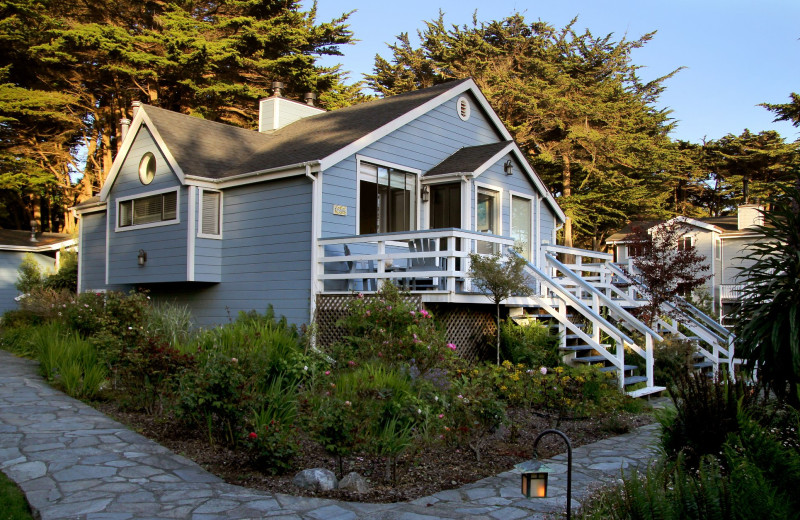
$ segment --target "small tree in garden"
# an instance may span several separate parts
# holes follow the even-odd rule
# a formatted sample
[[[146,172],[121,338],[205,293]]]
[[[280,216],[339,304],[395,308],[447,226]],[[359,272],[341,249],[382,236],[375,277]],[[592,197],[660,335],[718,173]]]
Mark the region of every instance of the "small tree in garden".
[[[472,280],[475,287],[495,304],[496,310],[497,336],[496,340],[497,358],[497,365],[500,365],[500,304],[512,295],[525,296],[531,294],[532,290],[528,283],[528,279],[523,270],[526,262],[525,258],[515,255],[509,255],[504,258],[499,252],[489,256],[484,256],[477,254],[470,254],[470,263],[469,276]]]
[[[633,265],[638,271],[635,275],[642,283],[647,302],[643,308],[643,319],[650,327],[661,313],[661,306],[678,296],[687,294],[704,283],[711,276],[699,274],[709,269],[703,265],[705,257],[699,254],[694,245],[682,239],[686,231],[685,226],[676,219],[647,230],[636,227],[630,245],[640,253],[633,257]]]
[[[764,240],[750,246],[749,251],[742,259],[746,262],[753,262],[739,273],[738,280],[743,283],[741,303],[735,314],[735,332],[737,336],[737,355],[746,359],[748,368],[752,370],[757,366],[759,379],[769,385],[776,395],[787,400],[795,407],[800,406],[800,186],[800,174],[795,186],[784,185],[780,187],[781,194],[771,199],[772,210],[764,214],[764,225],[757,229],[766,236]]]

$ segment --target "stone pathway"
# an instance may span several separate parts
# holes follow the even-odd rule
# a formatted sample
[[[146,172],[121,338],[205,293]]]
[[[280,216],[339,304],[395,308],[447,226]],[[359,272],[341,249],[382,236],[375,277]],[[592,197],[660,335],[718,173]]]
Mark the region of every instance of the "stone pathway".
[[[36,364],[0,350],[0,469],[21,487],[37,517],[43,520],[60,519],[115,520],[144,519],[236,519],[253,518],[335,520],[368,519],[407,520],[460,519],[510,520],[521,518],[545,518],[546,513],[565,510],[566,478],[566,453],[548,460],[552,470],[547,499],[525,499],[520,493],[520,476],[512,471],[484,479],[456,490],[447,490],[411,502],[391,504],[366,504],[266,493],[228,484],[192,462],[135,433],[84,404],[50,387],[38,376]],[[573,512],[592,486],[619,478],[621,470],[645,466],[653,456],[658,427],[651,424],[625,435],[605,440],[573,450]]]

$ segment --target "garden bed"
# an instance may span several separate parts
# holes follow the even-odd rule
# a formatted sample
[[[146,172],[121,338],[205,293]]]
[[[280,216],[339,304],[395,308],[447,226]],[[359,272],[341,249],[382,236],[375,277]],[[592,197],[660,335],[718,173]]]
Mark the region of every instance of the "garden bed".
[[[230,483],[268,492],[374,503],[407,501],[457,487],[510,470],[516,464],[532,457],[531,448],[536,435],[546,429],[554,426],[553,420],[531,411],[512,409],[507,412],[515,428],[504,427],[486,440],[478,463],[472,451],[439,444],[422,448],[404,455],[398,461],[397,482],[394,486],[384,480],[385,463],[380,457],[352,456],[344,460],[344,473],[354,471],[368,479],[371,489],[365,494],[336,490],[328,492],[315,492],[299,488],[292,483],[294,474],[303,469],[321,467],[335,471],[337,461],[301,432],[301,450],[294,462],[296,470],[275,476],[254,471],[247,453],[209,444],[203,431],[176,428],[173,419],[124,411],[114,402],[103,402],[95,405],[99,410],[121,422],[137,432],[194,461],[205,469]],[[559,427],[572,441],[573,448],[605,438],[621,434],[630,429],[652,423],[654,419],[651,413],[632,414],[622,411],[603,417],[561,421]],[[546,459],[565,450],[561,440],[550,437],[541,440],[539,456]]]

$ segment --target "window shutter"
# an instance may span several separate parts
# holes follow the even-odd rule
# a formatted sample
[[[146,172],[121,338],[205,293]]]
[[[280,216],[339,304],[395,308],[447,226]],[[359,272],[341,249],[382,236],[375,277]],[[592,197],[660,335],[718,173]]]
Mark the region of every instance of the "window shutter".
[[[221,195],[219,192],[207,191],[203,191],[201,216],[202,214],[201,233],[211,235],[220,235],[220,203]]]

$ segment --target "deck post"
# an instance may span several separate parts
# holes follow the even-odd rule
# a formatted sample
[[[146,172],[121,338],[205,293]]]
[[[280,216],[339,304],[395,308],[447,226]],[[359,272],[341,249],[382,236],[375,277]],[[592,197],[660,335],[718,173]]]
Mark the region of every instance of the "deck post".
[[[645,349],[646,371],[647,383],[648,387],[654,387],[654,347],[653,338],[651,334],[645,334]]]

